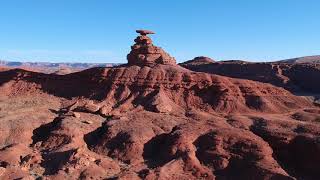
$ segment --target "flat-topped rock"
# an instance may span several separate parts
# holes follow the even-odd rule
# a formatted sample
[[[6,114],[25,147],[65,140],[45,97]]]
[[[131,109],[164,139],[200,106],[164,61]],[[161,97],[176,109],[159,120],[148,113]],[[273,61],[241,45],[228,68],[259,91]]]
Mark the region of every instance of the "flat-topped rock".
[[[150,34],[156,34],[152,31],[148,30],[136,30],[136,32],[143,36]]]

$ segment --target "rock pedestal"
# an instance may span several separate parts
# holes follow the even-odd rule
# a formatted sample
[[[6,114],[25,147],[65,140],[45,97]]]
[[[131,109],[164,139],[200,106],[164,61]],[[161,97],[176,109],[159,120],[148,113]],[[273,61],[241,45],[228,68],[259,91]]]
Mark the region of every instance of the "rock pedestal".
[[[136,32],[140,34],[135,40],[134,39],[135,43],[131,48],[131,52],[127,55],[128,63],[130,65],[146,65],[163,64],[174,65],[176,64],[176,60],[167,53],[161,48],[153,45],[151,38],[146,35],[150,34],[154,34],[154,32],[147,30],[137,30]]]

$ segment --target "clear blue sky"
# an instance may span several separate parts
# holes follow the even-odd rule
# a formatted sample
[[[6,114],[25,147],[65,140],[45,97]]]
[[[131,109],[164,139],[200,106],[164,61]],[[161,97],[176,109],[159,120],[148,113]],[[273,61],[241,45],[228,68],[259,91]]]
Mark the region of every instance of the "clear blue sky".
[[[275,60],[300,56],[320,54],[320,0],[153,0],[22,0],[2,0],[0,6],[0,59],[28,61],[75,62],[126,62],[126,55],[129,51],[136,35],[135,30],[142,28],[153,30],[158,34],[152,35],[155,44],[161,46],[180,62],[202,55],[211,57],[218,60],[225,59],[243,59],[261,61]]]

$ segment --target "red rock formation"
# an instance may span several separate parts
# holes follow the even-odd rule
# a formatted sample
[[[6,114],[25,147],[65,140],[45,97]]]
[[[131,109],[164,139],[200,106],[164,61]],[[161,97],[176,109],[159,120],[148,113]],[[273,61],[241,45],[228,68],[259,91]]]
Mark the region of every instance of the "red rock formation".
[[[198,63],[194,59],[180,64],[181,66],[194,71],[210,73],[215,74],[236,78],[247,79],[261,82],[270,83],[276,86],[282,87],[294,93],[320,93],[320,85],[316,82],[318,78],[316,77],[320,77],[320,64],[301,64],[275,63],[253,63],[234,61],[236,62],[226,62],[204,63]]]
[[[248,179],[292,179],[292,177],[318,177],[319,168],[315,165],[318,160],[317,137],[320,131],[318,109],[305,99],[293,95],[286,90],[262,83],[194,72],[177,66],[157,64],[152,67],[135,65],[112,68],[96,68],[63,76],[50,74],[44,74],[20,70],[0,71],[1,78],[0,125],[1,136],[0,163],[3,172],[0,176],[6,179],[28,177],[30,172],[37,172],[36,177],[63,179],[89,178],[94,179],[114,178],[127,179],[205,179],[237,178]],[[304,151],[301,147],[306,145],[309,150],[305,158],[295,158]],[[77,112],[78,116],[70,115],[70,111]],[[27,118],[29,123],[24,123]],[[27,98],[26,102],[21,99]]]
[[[130,48],[132,49],[130,53],[129,53],[127,57],[129,66],[130,65],[145,65],[164,64],[168,64],[172,65],[176,64],[176,60],[172,57],[161,48],[153,45],[152,42],[151,38],[146,35],[149,34],[155,34],[151,31],[145,30],[137,30],[137,33],[140,33],[140,37],[139,35],[135,40],[135,44]]]
[[[107,102],[114,107],[128,110],[134,108],[139,105],[143,107],[147,110],[161,111],[160,109],[170,109],[175,112],[185,111],[189,108],[192,108],[209,112],[248,112],[252,111],[271,112],[286,112],[291,109],[296,109],[312,105],[308,100],[294,96],[286,90],[267,84],[245,80],[234,79],[216,75],[211,75],[203,73],[196,73],[180,67],[176,66],[157,64],[152,67],[144,66],[135,66],[112,68],[97,68],[62,76],[41,74],[24,71],[15,74],[16,71],[0,72],[3,77],[7,76],[11,74],[13,79],[19,76],[19,81],[14,83],[6,82],[6,88],[11,90],[3,90],[3,95],[14,95],[18,93],[34,93],[43,92],[52,94],[58,96],[69,98],[81,96]]]
[[[153,59],[149,62],[138,58],[132,58],[128,65],[111,68],[94,68],[66,75],[45,74],[15,69],[0,72],[0,179],[146,179],[273,179],[317,179],[320,175],[319,159],[320,109],[304,98],[296,96],[285,90],[270,84],[191,71],[178,66]],[[154,47],[146,35],[153,32],[139,31],[142,35],[137,40],[142,46],[131,53],[132,57],[146,47]],[[140,53],[149,57],[149,53]],[[160,57],[166,57],[160,52]]]

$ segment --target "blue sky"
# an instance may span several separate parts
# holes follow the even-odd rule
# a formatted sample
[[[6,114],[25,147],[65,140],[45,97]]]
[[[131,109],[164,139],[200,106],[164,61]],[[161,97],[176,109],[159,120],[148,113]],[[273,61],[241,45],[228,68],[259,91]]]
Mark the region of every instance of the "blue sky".
[[[136,35],[135,30],[142,28],[153,30],[158,34],[152,35],[155,44],[162,47],[180,62],[191,59],[197,56],[208,56],[216,60],[229,59],[244,59],[254,61],[268,61],[308,55],[320,55],[320,10],[320,1],[316,0],[171,0],[159,0],[155,1],[145,0],[46,0],[0,0],[0,59],[11,60],[32,61],[71,62],[111,62],[124,63],[131,46]]]

